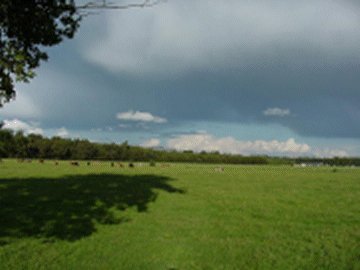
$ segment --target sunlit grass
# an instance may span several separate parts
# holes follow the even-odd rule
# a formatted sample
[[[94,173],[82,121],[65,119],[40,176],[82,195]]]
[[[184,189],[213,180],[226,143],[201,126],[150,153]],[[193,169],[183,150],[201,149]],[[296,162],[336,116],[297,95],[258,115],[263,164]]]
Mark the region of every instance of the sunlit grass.
[[[216,171],[217,165],[175,164],[151,167],[146,163],[137,165],[133,168],[114,166],[109,162],[87,165],[82,161],[78,167],[62,161],[57,167],[52,161],[25,163],[19,163],[14,160],[5,160],[0,165],[0,269],[360,269],[360,170],[352,168],[338,168],[335,173],[331,168],[300,168],[268,166],[224,166],[224,172]]]

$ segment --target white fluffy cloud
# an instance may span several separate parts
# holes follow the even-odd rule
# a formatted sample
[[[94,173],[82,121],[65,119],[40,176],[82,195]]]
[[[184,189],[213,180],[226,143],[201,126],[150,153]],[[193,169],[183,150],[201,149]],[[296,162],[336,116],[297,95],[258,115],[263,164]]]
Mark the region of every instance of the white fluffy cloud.
[[[29,123],[22,121],[18,119],[14,119],[12,120],[4,120],[4,127],[2,128],[9,129],[10,129],[14,131],[22,131],[26,134],[43,134],[43,130],[41,128],[40,129],[36,123]]]
[[[267,141],[263,140],[245,141],[237,140],[232,137],[217,138],[207,133],[197,133],[195,134],[181,135],[177,137],[167,140],[167,147],[178,151],[191,150],[196,152],[205,151],[209,152],[216,151],[223,153],[247,155],[278,155],[294,157],[297,156],[333,157],[345,157],[350,155],[347,151],[340,149],[324,148],[312,147],[305,143],[298,143],[292,137],[284,141],[272,140]]]
[[[161,145],[159,144],[161,143],[160,140],[155,138],[152,138],[146,141],[141,144],[142,147],[151,148],[153,148]]]
[[[223,70],[224,66],[245,66],[255,64],[265,65],[290,56],[289,61],[294,65],[323,63],[322,59],[342,61],[346,57],[359,59],[358,50],[360,43],[358,32],[360,25],[360,16],[357,3],[348,1],[308,0],[301,1],[277,0],[250,0],[210,1],[200,0],[198,1],[168,1],[151,9],[137,10],[129,10],[119,16],[118,12],[106,14],[105,30],[100,43],[97,39],[84,45],[83,51],[86,59],[114,72],[124,72],[132,74],[162,74],[208,68]]]
[[[55,136],[62,137],[64,138],[69,136],[70,135],[68,130],[64,127],[60,127],[62,128],[59,128],[56,132]]]
[[[263,111],[263,114],[266,116],[275,116],[282,117],[290,115],[290,110],[288,109],[284,109],[276,107],[272,108],[269,108]]]
[[[335,149],[326,148],[322,149],[314,149],[313,154],[314,156],[322,158],[327,157],[346,157],[350,156],[348,152],[344,150],[339,149]]]
[[[152,115],[152,114],[148,112],[135,111],[129,110],[131,111],[123,112],[119,113],[116,115],[117,119],[122,120],[129,121],[144,122],[163,123],[167,122],[167,119],[158,116]]]
[[[297,143],[293,138],[283,141],[272,140],[272,141],[257,140],[253,141],[243,141],[237,140],[232,137],[217,138],[207,133],[197,134],[183,135],[169,140],[167,144],[169,148],[181,151],[186,150],[192,150],[197,152],[202,151],[218,151],[222,153],[241,154],[245,155],[256,154],[267,154],[274,155],[272,154],[291,155],[305,155],[309,153],[311,149],[309,145]]]

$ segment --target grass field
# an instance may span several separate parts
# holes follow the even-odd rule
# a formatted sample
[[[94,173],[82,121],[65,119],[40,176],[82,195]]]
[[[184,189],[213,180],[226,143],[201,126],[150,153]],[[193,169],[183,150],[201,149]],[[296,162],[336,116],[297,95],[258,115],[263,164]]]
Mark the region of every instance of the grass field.
[[[224,166],[224,172],[215,171],[216,165],[179,164],[151,167],[147,165],[130,168],[111,167],[109,162],[99,163],[88,166],[83,162],[77,167],[63,161],[56,167],[52,161],[25,163],[19,163],[14,160],[4,160],[0,165],[0,269],[234,269],[360,269],[360,170],[353,168],[338,168],[335,172],[330,168],[299,168],[275,166]]]

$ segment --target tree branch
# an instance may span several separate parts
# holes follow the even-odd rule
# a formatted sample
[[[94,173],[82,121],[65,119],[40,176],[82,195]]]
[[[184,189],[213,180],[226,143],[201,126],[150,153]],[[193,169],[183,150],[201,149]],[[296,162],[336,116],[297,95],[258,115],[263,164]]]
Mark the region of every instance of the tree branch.
[[[83,5],[76,6],[76,9],[81,10],[104,9],[102,10],[109,9],[120,9],[139,8],[152,7],[162,2],[166,2],[168,0],[155,0],[153,1],[149,0],[145,0],[141,3],[137,3],[121,5],[109,2],[106,1],[108,0],[104,0],[100,1],[95,1],[89,2]]]

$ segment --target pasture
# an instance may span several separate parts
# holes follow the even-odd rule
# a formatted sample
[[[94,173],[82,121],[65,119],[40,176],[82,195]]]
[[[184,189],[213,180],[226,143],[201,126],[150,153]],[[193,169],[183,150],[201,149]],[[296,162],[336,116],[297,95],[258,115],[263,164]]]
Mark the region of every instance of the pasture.
[[[38,161],[20,163],[15,160],[3,160],[0,165],[0,269],[216,269],[360,269],[360,170],[356,168],[298,168],[282,166],[240,166],[224,165],[222,171],[218,165],[177,164],[150,166],[146,163],[132,167],[106,162],[79,162],[78,166],[65,161],[56,162],[45,160],[42,164]]]

